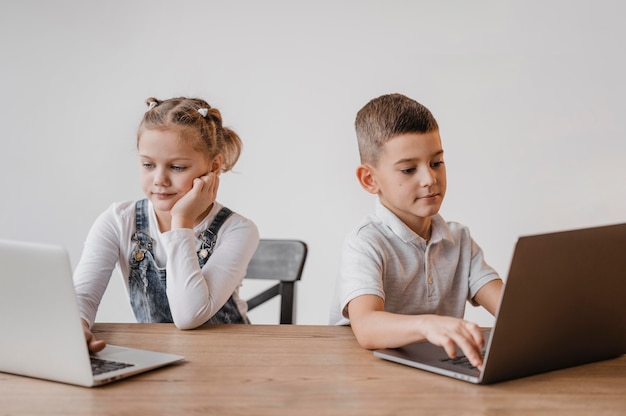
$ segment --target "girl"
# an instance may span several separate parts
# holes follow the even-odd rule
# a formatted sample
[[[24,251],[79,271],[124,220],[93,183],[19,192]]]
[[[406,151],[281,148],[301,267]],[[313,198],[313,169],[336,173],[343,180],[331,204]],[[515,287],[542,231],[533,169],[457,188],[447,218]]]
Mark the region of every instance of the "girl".
[[[82,255],[74,274],[74,281],[86,338],[92,353],[101,350],[106,343],[95,339],[90,329],[94,322],[98,306],[116,265],[121,271],[136,319],[140,322],[173,322],[179,329],[191,329],[206,323],[248,323],[246,302],[239,298],[238,289],[246,273],[247,266],[258,245],[258,230],[253,222],[229,210],[215,200],[219,184],[219,173],[230,171],[240,155],[242,142],[235,132],[222,126],[221,113],[203,100],[191,98],[175,98],[163,101],[151,97],[146,101],[148,108],[138,129],[137,143],[140,165],[140,182],[147,199],[115,203],[97,218],[88,234]]]

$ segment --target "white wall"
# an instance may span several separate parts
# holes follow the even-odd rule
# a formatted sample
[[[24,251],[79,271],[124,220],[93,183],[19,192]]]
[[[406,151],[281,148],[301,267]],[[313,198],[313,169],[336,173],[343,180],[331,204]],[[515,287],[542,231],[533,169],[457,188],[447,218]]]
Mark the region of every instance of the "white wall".
[[[309,244],[309,257],[299,289],[297,322],[303,324],[326,324],[342,239],[373,206],[373,198],[359,187],[353,173],[359,161],[352,123],[357,110],[374,96],[400,91],[429,106],[439,121],[446,154],[449,188],[442,215],[469,225],[491,264],[506,276],[517,235],[626,221],[626,98],[623,18],[626,7],[622,1],[359,1],[124,1],[35,1],[3,0],[0,6],[0,116],[2,143],[0,170],[1,214],[0,237],[62,244],[69,249],[74,266],[80,255],[82,242],[94,218],[113,201],[139,198],[134,135],[148,96],[199,95],[223,111],[224,121],[241,135],[245,148],[235,173],[224,174],[218,200],[256,222],[263,238],[300,238]],[[97,317],[102,321],[133,321],[119,278],[115,275]],[[275,322],[277,311],[266,307],[252,314],[254,322]],[[484,324],[492,322],[484,312],[471,308],[468,317]]]

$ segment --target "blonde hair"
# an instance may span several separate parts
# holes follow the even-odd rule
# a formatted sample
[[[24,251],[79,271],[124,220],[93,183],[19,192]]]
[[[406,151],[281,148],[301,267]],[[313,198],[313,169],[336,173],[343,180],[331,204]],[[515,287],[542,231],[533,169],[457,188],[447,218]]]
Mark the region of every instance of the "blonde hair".
[[[376,165],[381,154],[385,143],[390,139],[406,133],[427,133],[439,130],[437,122],[432,114],[426,107],[414,100],[401,94],[395,93],[381,96],[370,101],[357,113],[355,124],[361,162]]]
[[[240,156],[242,145],[241,138],[230,128],[223,127],[221,114],[219,110],[210,106],[207,102],[201,99],[181,97],[169,99],[162,101],[150,96],[146,101],[148,108],[139,126],[137,137],[138,141],[144,130],[161,130],[176,129],[180,130],[182,139],[195,140],[198,144],[197,151],[206,152],[210,160],[219,154],[223,156],[222,172],[226,172],[232,169]]]

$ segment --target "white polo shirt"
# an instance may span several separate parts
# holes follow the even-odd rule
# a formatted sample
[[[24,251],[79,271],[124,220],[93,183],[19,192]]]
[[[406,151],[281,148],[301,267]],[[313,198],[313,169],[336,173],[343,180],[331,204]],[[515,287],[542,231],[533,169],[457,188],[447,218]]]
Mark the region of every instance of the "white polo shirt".
[[[428,243],[408,227],[377,199],[374,214],[368,215],[354,231],[347,236],[343,247],[336,291],[330,314],[330,325],[349,325],[347,305],[354,298],[368,294],[379,296],[384,300],[386,312],[411,315],[422,314],[435,314],[463,318],[466,302],[471,301],[482,286],[500,277],[484,260],[482,250],[473,240],[467,227],[455,222],[447,222],[438,214],[432,217],[432,235]]]

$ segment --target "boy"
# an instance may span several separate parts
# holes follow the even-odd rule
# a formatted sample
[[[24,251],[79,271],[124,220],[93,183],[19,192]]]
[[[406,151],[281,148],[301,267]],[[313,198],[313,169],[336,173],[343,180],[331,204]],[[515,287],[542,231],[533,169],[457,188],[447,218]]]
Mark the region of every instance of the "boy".
[[[446,191],[446,173],[438,124],[428,108],[401,94],[390,94],[373,99],[358,112],[355,123],[361,161],[356,173],[360,184],[367,192],[377,195],[375,214],[367,216],[355,231],[347,237],[343,250],[335,300],[331,314],[331,324],[350,324],[360,345],[368,349],[392,348],[423,340],[442,346],[451,358],[456,357],[455,346],[459,347],[475,367],[481,367],[484,340],[478,326],[462,319],[466,301],[485,307],[491,314],[495,314],[503,283],[497,273],[485,263],[481,249],[471,238],[468,228],[458,223],[444,221],[438,213]]]

